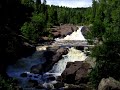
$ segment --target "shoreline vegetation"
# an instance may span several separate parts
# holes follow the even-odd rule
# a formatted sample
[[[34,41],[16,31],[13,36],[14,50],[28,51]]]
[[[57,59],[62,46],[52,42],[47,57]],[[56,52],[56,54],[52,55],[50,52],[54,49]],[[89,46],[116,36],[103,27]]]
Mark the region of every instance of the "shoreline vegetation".
[[[84,16],[86,15],[85,11],[89,9],[85,8],[77,8],[75,9],[63,7],[53,6],[46,5],[46,0],[45,0],[42,4],[40,0],[36,0],[34,3],[33,0],[17,0],[19,1],[13,0],[10,1],[4,0],[5,1],[1,3],[1,7],[0,9],[1,13],[0,22],[0,41],[2,42],[1,44],[0,53],[1,55],[0,60],[2,60],[1,64],[0,65],[0,72],[1,74],[5,72],[2,71],[5,71],[5,66],[8,64],[13,63],[19,58],[23,56],[27,56],[34,52],[35,50],[35,48],[28,45],[27,47],[25,42],[31,43],[39,43],[39,41],[43,36],[44,40],[47,36],[47,39],[53,39],[53,36],[51,28],[53,28],[53,26],[59,26],[62,24],[70,23],[75,25],[80,23],[84,23],[86,21]],[[59,35],[58,31],[57,34]]]
[[[36,45],[43,42],[44,41],[54,40],[54,38],[61,37],[65,37],[65,36],[70,34],[74,31],[77,30],[77,26],[85,26],[89,28],[85,33],[83,29],[83,35],[85,35],[85,38],[92,40],[97,40],[97,41],[96,45],[93,41],[88,42],[91,44],[95,44],[94,48],[90,49],[91,52],[90,57],[95,58],[96,65],[95,66],[91,71],[87,78],[88,82],[92,87],[96,89],[107,90],[108,88],[112,88],[116,90],[119,90],[120,85],[118,81],[116,86],[113,79],[120,80],[119,74],[120,76],[120,69],[119,71],[120,65],[120,18],[120,0],[116,0],[112,1],[108,0],[92,0],[92,7],[82,8],[74,8],[62,7],[51,5],[52,6],[46,5],[46,0],[43,0],[43,3],[41,3],[41,0],[4,0],[4,1],[0,3],[0,9],[1,13],[0,20],[0,43],[1,41],[0,48],[0,61],[1,59],[0,66],[0,89],[7,89],[14,90],[14,83],[18,81],[12,79],[6,75],[6,67],[11,64],[14,64],[18,59],[22,57],[26,57],[31,55],[35,52],[36,48],[35,44]],[[99,84],[101,80],[101,82],[105,82],[105,80],[106,80],[110,81],[108,85],[103,83]]]

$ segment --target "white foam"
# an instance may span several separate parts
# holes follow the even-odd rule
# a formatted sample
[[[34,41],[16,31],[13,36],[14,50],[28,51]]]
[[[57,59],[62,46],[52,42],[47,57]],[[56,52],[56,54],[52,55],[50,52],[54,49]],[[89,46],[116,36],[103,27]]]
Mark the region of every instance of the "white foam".
[[[17,61],[18,62],[14,65],[8,66],[7,73],[10,77],[13,77],[19,80],[20,82],[21,80],[21,86],[23,86],[23,87],[27,85],[27,81],[31,79],[33,80],[37,80],[38,82],[43,84],[43,86],[47,88],[48,87],[54,88],[51,84],[56,82],[55,80],[48,82],[47,81],[47,77],[48,79],[50,75],[51,75],[55,77],[60,76],[61,74],[64,70],[66,68],[67,62],[82,61],[84,61],[86,58],[86,56],[82,51],[78,50],[74,49],[76,48],[70,48],[68,53],[67,55],[63,55],[63,58],[57,63],[56,63],[50,71],[45,73],[42,75],[30,73],[30,68],[34,65],[40,64],[41,62],[41,64],[45,62],[45,61],[42,57],[42,52],[46,50],[47,46],[38,46],[37,48],[36,46],[36,51],[32,56],[25,58],[23,58]],[[84,36],[82,35],[81,30],[82,27],[81,27],[76,31],[74,31],[71,35],[67,35],[65,38],[61,39],[57,38],[56,41],[67,40],[85,40]],[[27,77],[26,78],[22,77],[19,76],[23,73],[27,73]],[[36,77],[38,78],[35,78]]]
[[[62,59],[57,63],[53,66],[52,70],[48,71],[54,73],[57,75],[61,75],[64,70],[65,70],[67,63],[68,62],[80,61],[84,61],[87,57],[86,56],[82,51],[78,50],[77,50],[74,48],[70,48],[68,54],[67,55],[63,55],[63,59]],[[73,32],[71,35],[67,35],[66,37],[62,38],[59,39],[59,38],[54,39],[57,41],[72,40],[79,40],[86,41],[86,40],[82,34],[81,30],[82,28],[82,26],[80,26],[78,30]]]
[[[70,48],[68,54],[63,56],[63,60],[62,58],[59,62],[58,60],[58,63],[57,63],[53,66],[52,70],[51,70],[48,72],[55,73],[57,75],[61,75],[64,70],[65,70],[67,63],[68,62],[82,61],[84,61],[87,57],[82,51],[78,50],[77,50],[74,48]]]
[[[72,34],[65,36],[67,37],[61,38],[60,39],[58,38],[54,39],[57,41],[66,40],[86,40],[82,34],[81,30],[82,28],[82,26],[80,26],[78,30],[73,32]]]

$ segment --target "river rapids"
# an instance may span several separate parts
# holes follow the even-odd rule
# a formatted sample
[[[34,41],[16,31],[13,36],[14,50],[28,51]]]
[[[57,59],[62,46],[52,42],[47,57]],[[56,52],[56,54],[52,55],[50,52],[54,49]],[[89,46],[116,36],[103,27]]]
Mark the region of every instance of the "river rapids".
[[[36,46],[36,51],[33,55],[26,58],[22,58],[17,61],[16,64],[8,66],[7,70],[7,74],[11,77],[15,78],[19,81],[21,86],[24,87],[28,87],[28,80],[36,80],[46,88],[47,88],[48,84],[50,85],[57,82],[55,81],[57,80],[52,81],[48,80],[47,79],[49,75],[53,75],[55,77],[60,76],[65,69],[67,64],[67,62],[84,61],[87,57],[82,51],[78,50],[73,47],[69,48],[68,54],[62,56],[62,59],[60,60],[56,63],[54,65],[50,71],[46,72],[41,75],[40,74],[36,74],[30,73],[30,68],[34,65],[41,64],[45,63],[46,60],[44,59],[42,55],[44,51],[45,51],[48,46],[38,46],[37,48]],[[76,31],[74,31],[71,35],[67,35],[66,37],[59,39],[61,38],[57,38],[54,40],[58,41],[65,40],[86,40],[82,34],[81,32],[82,26]],[[23,73],[27,73],[27,78],[19,76]]]

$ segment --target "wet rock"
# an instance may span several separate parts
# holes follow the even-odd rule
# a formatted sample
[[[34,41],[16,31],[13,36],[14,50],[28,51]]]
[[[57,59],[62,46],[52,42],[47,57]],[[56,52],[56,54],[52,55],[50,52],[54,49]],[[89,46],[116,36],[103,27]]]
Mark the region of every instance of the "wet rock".
[[[44,54],[45,59],[46,57],[46,61],[43,65],[44,69],[45,72],[50,70],[53,66],[53,65],[59,61],[62,57],[63,54],[67,54],[68,52],[69,51],[65,48],[56,47],[54,48],[48,48],[46,52]]]
[[[57,46],[53,46],[55,47],[47,47],[47,51],[51,51],[55,52],[61,47]]]
[[[65,48],[61,48],[57,50],[58,53],[63,54],[67,54],[68,52],[69,51]]]
[[[84,26],[83,26],[81,30],[81,31],[84,37],[85,36],[86,36],[88,31],[90,31],[88,27]]]
[[[48,50],[44,52],[44,56],[46,59],[48,63],[52,58],[53,56],[54,55],[56,54],[56,51]]]
[[[61,48],[57,50],[55,55],[52,57],[52,61],[54,62],[58,62],[62,57],[62,55],[64,55],[68,53],[67,49],[63,48]]]
[[[61,37],[61,35],[59,31],[53,31],[52,33],[54,37],[54,38]]]
[[[53,63],[54,62],[58,62],[62,57],[62,54],[58,52],[59,53],[56,53],[52,58]]]
[[[60,37],[64,37],[71,34],[72,32],[77,30],[78,29],[75,25],[69,24],[66,24],[62,25],[52,28],[52,33],[54,37],[55,38]]]
[[[76,73],[75,72],[81,67],[82,63],[83,62],[76,61],[78,62],[68,62],[65,70],[63,71],[62,76],[63,82],[69,83],[70,84],[74,83],[75,79],[75,75]]]
[[[115,80],[114,78],[110,77],[105,79],[104,77],[99,84],[98,89],[99,90],[120,90],[120,82]]]
[[[87,74],[88,76],[88,71],[90,67],[90,64],[86,63],[83,63],[81,68],[77,70],[75,78],[76,83],[87,83],[88,81]]]
[[[65,70],[63,71],[62,76],[62,81],[69,84],[72,84],[79,83],[77,84],[82,83],[86,83],[87,81],[88,69],[89,71],[90,65],[88,63],[84,63],[81,61],[77,61],[75,62],[68,62]]]
[[[31,67],[30,72],[35,74],[39,74],[42,73],[43,69],[43,66],[40,64],[36,65],[35,65]]]
[[[23,77],[27,77],[28,76],[27,73],[23,73],[19,76]]]
[[[78,29],[76,26],[68,24],[68,26],[66,23],[64,26],[63,24],[60,28],[60,30],[61,36],[65,36],[69,35],[74,31]]]

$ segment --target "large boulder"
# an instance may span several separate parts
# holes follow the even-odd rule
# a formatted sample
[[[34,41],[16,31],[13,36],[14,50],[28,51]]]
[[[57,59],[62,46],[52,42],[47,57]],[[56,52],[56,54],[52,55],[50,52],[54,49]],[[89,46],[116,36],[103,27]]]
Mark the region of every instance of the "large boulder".
[[[84,82],[85,81],[88,74],[88,71],[90,67],[90,64],[86,63],[83,63],[80,69],[77,70],[75,78],[75,81]]]
[[[89,32],[89,28],[85,26],[83,26],[81,30],[81,31],[84,37],[85,35],[86,37],[88,30]]]
[[[69,35],[73,32],[77,30],[78,28],[75,26],[71,24],[67,24],[63,25],[59,28],[61,28],[60,32],[62,37]]]
[[[120,82],[115,80],[114,78],[110,77],[105,79],[104,77],[100,82],[98,88],[98,90],[120,90]]]
[[[48,50],[43,53],[43,54],[45,58],[47,61],[47,62],[51,61],[52,57],[56,54],[56,51],[54,51]]]
[[[72,33],[72,32],[77,30],[78,29],[75,25],[71,24],[66,24],[62,25],[52,28],[52,33],[54,37],[55,38],[60,37],[64,37]]]
[[[52,32],[52,33],[54,37],[54,38],[61,37],[61,35],[59,31],[56,31]]]
[[[46,61],[44,64],[40,64],[32,66],[30,72],[35,74],[39,74],[43,72],[50,71],[48,70],[52,69],[53,65],[61,59],[63,54],[67,54],[68,52],[69,51],[65,48],[61,48],[56,46],[57,47],[48,47],[46,51],[42,54],[45,54],[43,56],[45,57]]]
[[[46,57],[46,61],[43,65],[44,69],[45,72],[50,70],[53,66],[53,65],[59,61],[62,57],[63,54],[67,54],[68,52],[69,51],[65,48],[62,48],[58,47],[60,48],[56,47],[51,47],[53,48],[48,48],[44,54],[45,59]]]
[[[52,58],[53,63],[54,62],[58,62],[62,57],[62,54],[58,52],[59,53],[56,53]]]
[[[68,49],[64,48],[59,48],[57,51],[57,53],[63,54],[67,54],[68,53]]]
[[[88,71],[90,67],[90,64],[86,63],[84,63],[81,61],[77,61],[73,62],[68,62],[65,70],[63,71],[62,76],[62,81],[69,84],[76,84],[81,82],[82,83],[86,83],[87,81],[86,82],[87,79]]]

